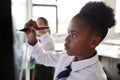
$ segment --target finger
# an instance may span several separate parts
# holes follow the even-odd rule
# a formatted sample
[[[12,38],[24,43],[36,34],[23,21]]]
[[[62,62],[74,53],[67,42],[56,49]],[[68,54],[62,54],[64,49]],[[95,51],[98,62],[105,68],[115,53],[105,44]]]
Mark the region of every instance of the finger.
[[[33,21],[33,25],[35,29],[36,28],[38,27],[36,21]]]
[[[36,32],[35,29],[36,28],[31,27],[30,31],[32,32]]]
[[[33,27],[31,26],[33,26],[33,20],[31,18],[28,22],[29,26]]]
[[[33,20],[31,19],[25,24],[25,28],[28,28],[33,26]]]
[[[25,28],[29,29],[30,25],[29,27],[29,23],[25,23],[24,29]]]

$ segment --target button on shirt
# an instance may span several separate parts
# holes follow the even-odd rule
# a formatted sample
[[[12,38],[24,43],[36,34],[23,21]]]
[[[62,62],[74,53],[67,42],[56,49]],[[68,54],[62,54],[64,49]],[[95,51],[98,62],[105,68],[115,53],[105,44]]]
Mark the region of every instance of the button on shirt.
[[[71,66],[72,70],[68,78],[66,79],[69,80],[107,80],[107,78],[103,70],[102,66],[99,61],[98,59],[98,55],[97,54],[91,58],[79,61],[75,61],[74,63],[73,59],[74,61],[74,56],[71,56],[67,55],[65,51],[64,51],[60,53],[54,52],[56,51],[51,51],[47,52],[43,49],[41,48],[41,44],[38,42],[36,45],[32,46],[31,47],[28,43],[28,46],[30,50],[31,53],[29,54],[36,59],[38,63],[43,64],[47,66],[51,66],[56,67],[55,69],[54,80],[55,80],[56,76],[68,65],[72,62]],[[50,54],[47,54],[48,53]]]

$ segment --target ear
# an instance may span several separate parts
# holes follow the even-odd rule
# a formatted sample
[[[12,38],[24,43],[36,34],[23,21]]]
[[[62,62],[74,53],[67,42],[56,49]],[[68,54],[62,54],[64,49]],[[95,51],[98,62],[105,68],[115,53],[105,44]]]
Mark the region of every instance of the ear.
[[[101,41],[101,37],[99,36],[93,36],[91,39],[90,49],[91,48],[96,48],[96,47]]]

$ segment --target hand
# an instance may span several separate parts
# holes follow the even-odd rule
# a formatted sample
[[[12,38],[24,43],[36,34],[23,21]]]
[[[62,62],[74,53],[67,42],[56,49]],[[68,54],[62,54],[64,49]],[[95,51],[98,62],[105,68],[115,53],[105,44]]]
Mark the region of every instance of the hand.
[[[28,43],[33,46],[34,45],[37,43],[37,39],[36,34],[35,27],[37,27],[37,26],[36,22],[31,19],[32,20],[30,20],[25,24],[24,28],[27,28],[28,30],[29,31],[25,32]]]

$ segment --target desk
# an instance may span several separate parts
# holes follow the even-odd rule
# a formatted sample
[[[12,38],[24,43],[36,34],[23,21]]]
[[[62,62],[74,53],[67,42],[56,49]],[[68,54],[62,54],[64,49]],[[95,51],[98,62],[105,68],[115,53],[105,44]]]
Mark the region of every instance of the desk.
[[[98,53],[98,55],[109,57],[114,58],[120,58],[120,46],[116,45],[105,44],[102,44],[98,45],[98,47],[96,49]]]

